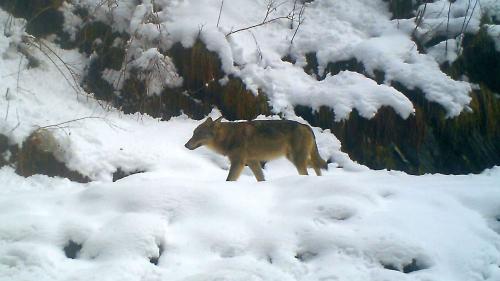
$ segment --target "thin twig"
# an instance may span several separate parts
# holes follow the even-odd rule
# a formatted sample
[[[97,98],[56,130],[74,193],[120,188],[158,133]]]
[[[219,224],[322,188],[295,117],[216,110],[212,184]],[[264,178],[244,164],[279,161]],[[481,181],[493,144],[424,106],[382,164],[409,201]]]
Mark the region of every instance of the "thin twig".
[[[53,127],[58,127],[62,125],[66,124],[83,120],[88,119],[101,119],[106,120],[106,119],[102,117],[92,116],[86,116],[88,117],[83,117],[66,121],[60,123],[43,126],[37,128],[37,130],[45,129]]]
[[[416,20],[416,24],[414,29],[412,33],[414,35],[415,35],[418,28],[421,24],[423,21],[426,10],[427,4],[426,2],[424,5],[424,7],[420,13],[420,9],[417,13]]]
[[[288,16],[282,16],[268,20],[264,22],[259,23],[254,25],[243,28],[241,28],[230,32],[225,36],[227,37],[235,33],[250,29],[267,24],[268,24],[275,21],[282,19],[289,19],[291,18],[287,15]]]
[[[11,13],[9,13],[4,28],[4,35],[7,37],[11,36],[12,28],[13,23],[14,21],[13,17]]]
[[[20,56],[20,60],[19,60],[17,76],[16,83],[16,92],[19,92],[19,85],[21,69],[22,59],[23,61],[23,56]]]
[[[466,31],[470,21],[472,18],[476,7],[479,1],[480,0],[476,0],[475,4],[474,5],[472,10],[471,15],[469,18],[469,20],[468,20],[464,29],[464,33]]]
[[[74,70],[53,50],[48,45],[44,43],[42,39],[37,39],[39,38],[25,36],[22,40],[26,43],[36,47],[39,50],[49,59],[70,86],[77,94],[81,94],[81,92],[77,78],[78,76]],[[52,56],[53,56],[60,62],[61,62],[64,67],[69,73],[71,77],[72,83],[70,80]]]
[[[461,31],[460,33],[463,34],[464,32],[464,28],[467,20],[467,16],[471,5],[471,1],[473,0],[468,0],[468,3],[466,11],[464,18],[464,20],[462,24]],[[472,13],[470,16],[472,17]]]
[[[294,28],[293,25],[295,17],[295,12],[298,0],[294,0],[294,2],[292,10],[290,25],[290,29],[293,29]]]
[[[219,26],[221,15],[222,9],[224,4],[224,0],[222,0],[221,3],[219,11],[217,23],[216,27],[220,27]]]
[[[253,38],[256,46],[259,57],[259,61],[262,61],[263,56],[262,53],[261,49],[255,36],[251,31],[250,29],[249,31]]]
[[[66,76],[63,70],[58,66],[55,60],[51,58],[49,54],[40,47],[39,49],[52,63],[70,86],[77,94],[80,93],[78,87],[73,85]]]
[[[17,129],[20,125],[20,121],[19,116],[17,108],[16,110],[17,124],[7,133],[10,134]]]
[[[305,1],[304,4],[301,6],[298,17],[298,23],[294,33],[290,42],[291,46],[293,43],[293,41],[301,25],[304,21],[303,15],[305,10]]]
[[[7,88],[5,95],[5,98],[7,102],[6,114],[4,120],[7,121],[10,107],[10,100],[9,96],[10,88]]]
[[[231,30],[230,32],[225,35],[227,37],[235,33],[247,30],[264,25],[271,23],[278,20],[285,19],[292,20],[292,17],[293,11],[291,11],[285,16],[281,16],[269,19],[268,18],[273,12],[277,10],[278,7],[286,3],[288,1],[279,2],[281,3],[276,4],[274,0],[269,0],[267,6],[266,12],[263,20],[259,23],[249,26],[235,30]]]
[[[445,57],[447,57],[448,49],[448,41],[449,33],[448,35],[449,30],[449,26],[450,14],[452,2],[450,0],[449,5],[449,6],[447,18],[446,33],[445,50]]]

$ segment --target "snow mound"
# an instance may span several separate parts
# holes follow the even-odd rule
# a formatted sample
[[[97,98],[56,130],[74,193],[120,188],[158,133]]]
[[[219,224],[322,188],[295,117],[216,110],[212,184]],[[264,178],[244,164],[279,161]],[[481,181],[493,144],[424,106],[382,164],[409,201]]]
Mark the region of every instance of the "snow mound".
[[[500,225],[495,218],[500,212],[497,205],[500,193],[495,186],[500,177],[499,169],[478,176],[430,176],[414,177],[403,174],[371,171],[353,173],[339,170],[324,177],[291,176],[257,184],[250,182],[227,183],[213,177],[177,178],[168,176],[174,171],[166,167],[156,172],[134,175],[114,183],[75,184],[69,189],[66,182],[45,177],[47,190],[33,189],[28,192],[14,193],[0,198],[0,280],[117,280],[135,280],[140,277],[149,280],[407,280],[496,280],[500,275],[500,236],[491,229]],[[40,182],[35,178],[21,179],[8,167],[0,170],[1,182]],[[67,257],[64,250],[70,242],[79,245],[73,258]]]
[[[359,44],[355,50],[355,55],[359,60],[363,61],[368,72],[373,75],[373,71],[379,69],[385,70],[385,82],[396,81],[401,83],[406,87],[410,89],[420,88],[425,94],[425,97],[429,100],[434,101],[444,106],[447,110],[449,116],[457,116],[470,101],[471,97],[467,94],[472,90],[470,84],[466,82],[451,80],[447,75],[440,71],[438,63],[430,56],[418,53],[413,42],[405,36],[398,35],[389,37],[391,43],[388,44],[387,38],[373,38]]]

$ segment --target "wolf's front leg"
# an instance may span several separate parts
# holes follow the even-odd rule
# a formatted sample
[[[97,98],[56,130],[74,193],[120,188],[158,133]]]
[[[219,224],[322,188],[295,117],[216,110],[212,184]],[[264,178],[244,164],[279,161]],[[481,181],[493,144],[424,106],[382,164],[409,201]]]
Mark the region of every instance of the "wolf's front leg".
[[[231,160],[230,158],[231,165],[228,176],[226,180],[227,181],[236,181],[239,177],[244,167],[244,160],[243,162],[241,158],[232,158]]]

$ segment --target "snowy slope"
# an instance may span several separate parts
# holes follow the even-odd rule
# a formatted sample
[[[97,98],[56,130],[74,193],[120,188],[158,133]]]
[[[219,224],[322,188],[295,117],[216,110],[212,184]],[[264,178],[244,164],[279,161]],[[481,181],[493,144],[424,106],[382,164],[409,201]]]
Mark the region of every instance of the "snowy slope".
[[[68,165],[93,179],[90,184],[78,184],[65,179],[37,175],[27,178],[20,177],[9,167],[0,168],[0,281],[37,280],[284,280],[447,280],[451,281],[500,280],[500,169],[496,167],[479,175],[449,176],[438,175],[410,176],[400,172],[372,171],[352,161],[341,151],[339,141],[329,132],[314,128],[321,154],[325,158],[332,158],[344,168],[332,164],[323,177],[297,175],[293,165],[284,160],[271,161],[264,169],[268,182],[257,183],[247,168],[238,182],[226,183],[228,160],[204,149],[188,151],[183,146],[199,122],[183,116],[164,122],[142,115],[126,115],[81,93],[77,94],[58,70],[68,77],[67,69],[58,61],[59,69],[35,48],[31,52],[43,62],[39,68],[27,69],[25,58],[8,45],[19,41],[20,37],[0,35],[0,118],[0,133],[8,136],[13,144],[20,144],[35,128],[85,118],[49,128],[61,144],[58,157]],[[73,67],[78,75],[87,60],[75,51],[63,51],[51,43],[47,43],[56,53]],[[345,81],[359,82],[354,74],[344,73],[330,79],[346,91],[353,91]],[[118,167],[126,171],[146,170],[113,183],[110,176]],[[63,251],[70,241],[82,246],[74,259],[68,258]],[[4,21],[7,15],[0,11],[0,20]],[[157,266],[151,262],[158,258]]]
[[[429,55],[420,53],[412,39],[412,32],[424,42],[444,34],[454,41],[461,31],[476,32],[479,28],[479,21],[482,14],[488,13],[494,15],[498,12],[498,5],[494,0],[484,1],[475,9],[468,0],[455,0],[450,10],[451,20],[447,22],[447,1],[443,0],[427,5],[422,24],[417,27],[414,20],[391,20],[388,3],[381,0],[317,0],[301,5],[302,1],[291,0],[279,1],[259,0],[255,1],[239,0],[224,1],[218,0],[162,0],[158,1],[142,0],[138,6],[136,1],[127,0],[114,4],[110,0],[107,6],[96,0],[73,0],[63,6],[66,16],[65,29],[73,34],[82,21],[74,12],[79,6],[92,11],[91,19],[108,23],[117,31],[134,35],[128,59],[133,66],[143,52],[154,52],[150,48],[167,49],[178,41],[188,48],[198,39],[202,40],[210,50],[219,54],[224,72],[241,78],[249,89],[256,93],[260,89],[266,93],[275,112],[291,114],[294,105],[303,105],[317,108],[323,104],[334,109],[337,119],[345,119],[352,110],[357,109],[365,118],[371,118],[383,104],[392,108],[404,119],[414,112],[413,104],[400,92],[390,86],[395,80],[410,89],[418,88],[422,90],[426,98],[443,106],[451,117],[457,116],[470,102],[471,85],[464,81],[455,81],[441,71],[437,62],[456,59],[457,51],[451,42],[449,51],[440,48]],[[331,63],[354,58],[363,64],[369,76],[373,77],[376,70],[385,72],[385,85],[378,85],[369,77],[349,72],[343,72],[319,81],[301,68],[306,64],[306,54],[315,54],[318,62],[318,72],[322,77],[325,68]],[[159,84],[170,85],[178,83],[178,77],[174,76]],[[349,87],[345,87],[339,80],[349,80]],[[294,64],[282,59],[287,56],[295,60]],[[108,81],[116,80],[110,75]]]

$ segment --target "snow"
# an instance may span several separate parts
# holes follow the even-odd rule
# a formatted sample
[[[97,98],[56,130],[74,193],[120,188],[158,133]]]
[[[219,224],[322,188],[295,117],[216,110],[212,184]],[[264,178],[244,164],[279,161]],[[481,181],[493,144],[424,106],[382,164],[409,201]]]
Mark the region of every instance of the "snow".
[[[429,40],[436,36],[444,36],[450,38],[454,38],[463,32],[470,33],[474,33],[478,31],[480,22],[481,12],[475,1],[463,0],[457,0],[450,5],[450,2],[446,0],[439,0],[432,3],[423,4],[419,7],[422,12],[425,6],[424,18],[422,22],[421,27],[418,31],[424,39],[424,42]]]
[[[450,64],[452,63],[458,58],[459,46],[458,42],[454,39],[448,39],[433,46],[428,49],[428,54],[429,54],[434,57],[436,61],[440,64],[446,63],[446,62]]]
[[[394,89],[378,91],[362,102],[356,100],[371,82],[371,77],[357,77],[351,87],[332,90],[330,83],[325,83],[309,76],[303,69],[306,54],[315,53],[318,61],[318,71],[321,75],[328,64],[356,57],[368,69],[371,76],[374,69],[387,73],[385,84],[390,88],[392,82],[400,82],[409,89],[420,88],[428,100],[439,103],[447,110],[449,117],[457,116],[470,101],[470,85],[466,82],[454,80],[440,71],[439,66],[432,56],[419,53],[411,40],[411,32],[415,27],[414,21],[398,22],[390,20],[391,15],[387,8],[387,3],[381,0],[319,0],[304,4],[305,9],[298,27],[300,3],[294,6],[295,1],[274,2],[266,18],[269,0],[249,1],[241,0],[225,1],[221,9],[221,0],[145,1],[134,8],[130,0],[120,2],[118,6],[99,5],[100,1],[92,0],[73,1],[74,6],[82,5],[96,10],[93,19],[111,23],[114,30],[133,34],[132,51],[139,42],[147,42],[146,47],[141,47],[137,52],[143,52],[149,48],[166,49],[179,41],[184,47],[191,47],[198,38],[205,43],[208,49],[218,54],[222,63],[222,69],[226,74],[240,77],[249,89],[256,94],[260,88],[268,95],[275,112],[288,113],[295,104],[314,106],[323,105],[342,110],[335,114],[341,119],[347,118],[347,113],[355,109],[372,118],[374,111],[382,105],[393,107],[404,119],[413,111],[403,94]],[[430,29],[436,30],[434,21],[443,21],[441,16],[427,16],[423,27],[417,30],[422,34],[427,34]],[[458,10],[454,13],[452,27],[457,28],[463,22]],[[237,31],[278,17],[286,17],[248,30]],[[467,30],[477,30],[478,18],[474,16]],[[67,31],[79,23],[67,16]],[[291,64],[281,59],[289,54],[297,63]],[[439,3],[435,3],[427,8],[433,11],[438,9]],[[375,63],[372,59],[374,55],[379,57]],[[465,1],[456,1],[462,6]],[[177,85],[175,81],[167,86]],[[106,77],[116,79],[116,75]],[[314,98],[309,94],[314,90]],[[291,14],[295,21],[290,21]]]
[[[368,79],[363,75],[355,72],[344,71],[334,76],[328,75],[324,80],[320,81],[318,87],[302,89],[297,87],[288,90],[291,92],[298,92],[302,90],[303,94],[294,96],[291,100],[293,104],[307,105],[312,106],[313,109],[317,109],[326,102],[333,105],[336,121],[348,118],[352,108],[358,108],[360,115],[370,120],[377,112],[380,107],[387,106],[394,108],[401,117],[406,119],[414,110],[411,101],[393,88],[385,85],[377,85],[375,81]],[[274,73],[270,73],[265,76],[273,78]],[[336,95],[336,91],[344,94]],[[280,74],[287,74],[282,72]],[[275,100],[279,99],[275,97]]]
[[[334,160],[322,177],[297,175],[293,165],[284,159],[268,162],[265,168],[266,182],[257,182],[247,167],[238,182],[225,182],[229,163],[226,159],[203,148],[191,152],[183,147],[199,122],[181,115],[166,122],[141,114],[127,115],[72,88],[76,86],[62,76],[71,77],[61,62],[55,60],[58,68],[35,48],[29,49],[42,63],[38,68],[27,68],[27,61],[12,46],[21,42],[22,28],[10,36],[0,33],[0,93],[10,93],[0,97],[0,133],[8,136],[11,143],[19,145],[36,128],[46,126],[60,144],[59,156],[68,166],[91,178],[93,182],[82,184],[60,178],[37,175],[26,178],[17,175],[12,167],[0,167],[0,280],[191,280],[351,280],[406,280],[495,281],[500,279],[500,167],[495,167],[477,175],[448,176],[442,175],[411,176],[401,172],[383,170],[374,171],[354,162],[340,150],[341,144],[330,131],[313,128],[321,155]],[[358,73],[345,71],[310,84],[317,86],[312,90],[331,88],[345,94],[326,95],[311,99],[317,107],[319,98],[338,105],[336,112],[341,116],[356,107],[368,119],[384,104],[401,109],[398,114],[412,114],[409,102],[387,85],[380,85]],[[50,42],[44,42],[79,75],[88,59],[75,51],[62,50]],[[112,174],[119,168],[127,172],[143,171],[112,183]],[[74,259],[68,258],[64,249],[71,242],[81,246]],[[298,70],[290,65],[281,70],[285,74]],[[290,111],[285,111],[286,117],[303,122]],[[305,91],[306,82],[298,82],[297,91]],[[298,94],[291,103],[307,103]],[[413,262],[418,270],[403,274]],[[4,23],[7,15],[0,10],[0,22]],[[269,76],[279,73],[270,69]],[[214,110],[212,117],[220,115]]]
[[[136,59],[130,62],[131,66],[138,71],[138,79],[146,82],[146,94],[149,95],[155,94],[159,95],[165,87],[178,87],[182,85],[182,80],[177,73],[175,66],[170,58],[170,57],[162,55],[156,48],[151,48],[140,53]]]
[[[499,52],[500,52],[500,25],[487,25],[487,31],[490,36],[494,41],[496,51]]]
[[[442,36],[446,37],[453,42],[457,39],[461,40],[462,33],[474,33],[478,32],[481,26],[481,21],[483,16],[488,16],[492,19],[500,19],[500,2],[496,0],[485,0],[481,1],[469,0],[457,0],[450,4],[451,1],[443,0],[439,0],[432,3],[423,4],[418,8],[421,12],[425,11],[422,23],[417,30],[417,35],[422,41],[426,42],[437,36]],[[447,61],[453,62],[456,58],[456,46],[448,44],[450,49],[447,50],[451,57],[445,58],[439,55],[438,62]],[[436,53],[436,47],[443,50],[442,41],[439,44],[430,48],[432,52]]]
[[[202,172],[214,167],[197,167],[197,178],[183,174],[185,166],[163,167],[151,172],[134,175],[116,182],[98,182],[87,184],[74,184],[61,179],[36,176],[27,179],[16,176],[10,168],[0,169],[1,180],[9,179],[6,186],[11,192],[1,196],[0,255],[0,279],[10,280],[135,280],[142,278],[148,280],[329,280],[499,280],[500,236],[491,229],[500,225],[493,214],[499,215],[500,192],[497,185],[500,175],[498,168],[477,176],[448,176],[432,175],[417,177],[383,171],[350,172],[338,169],[322,177],[303,177],[289,174],[291,169],[283,163],[272,163],[266,170],[274,177],[269,181],[256,184],[245,174],[243,181],[232,183],[223,182],[222,174],[206,174]],[[69,240],[84,245],[75,260],[66,258],[62,249]],[[382,268],[384,263],[400,269],[413,261],[424,269],[407,274]],[[163,249],[157,267],[147,259],[159,256],[159,246]],[[31,183],[34,189],[18,191],[17,185]],[[46,189],[40,189],[40,182],[44,182]]]

